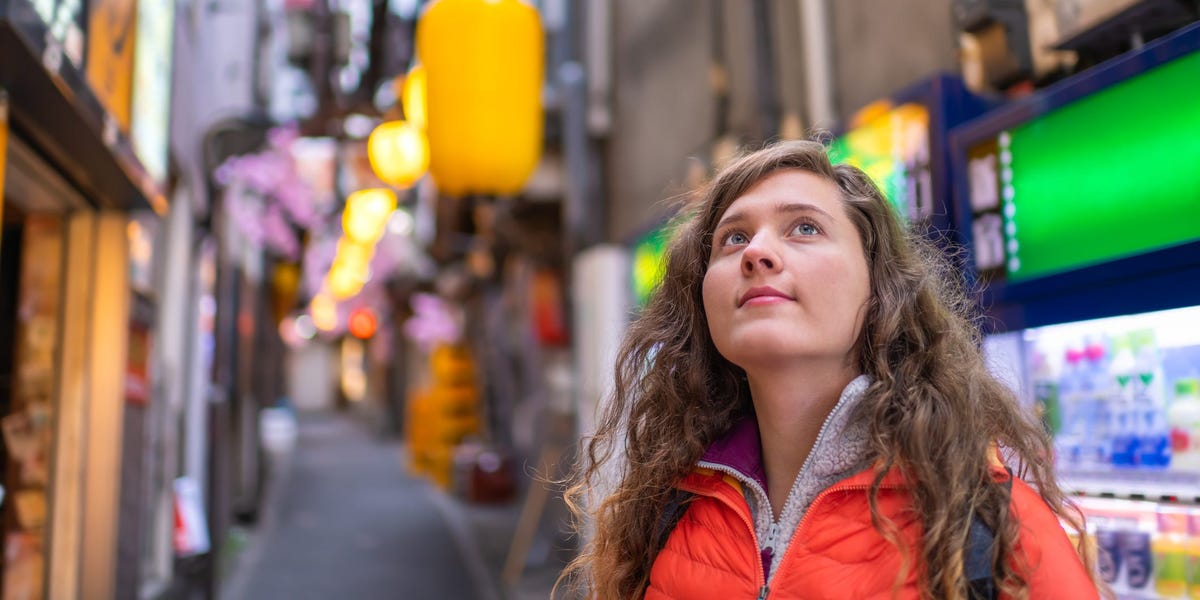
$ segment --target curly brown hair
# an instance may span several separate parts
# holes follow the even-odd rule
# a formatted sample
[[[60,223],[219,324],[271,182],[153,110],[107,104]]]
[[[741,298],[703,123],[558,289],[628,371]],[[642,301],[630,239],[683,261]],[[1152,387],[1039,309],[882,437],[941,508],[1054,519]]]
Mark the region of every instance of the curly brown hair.
[[[1082,515],[1065,497],[1055,480],[1050,439],[1008,388],[989,373],[980,352],[980,336],[959,270],[925,236],[909,232],[876,186],[859,168],[830,164],[824,145],[807,140],[773,144],[733,161],[710,181],[697,203],[684,212],[668,250],[663,281],[624,338],[616,363],[614,393],[600,416],[595,434],[585,441],[567,500],[592,537],[563,576],[594,598],[635,598],[643,596],[658,549],[654,533],[675,485],[692,469],[707,447],[753,408],[743,371],[721,356],[711,340],[701,294],[715,227],[726,208],[758,182],[780,170],[798,169],[822,176],[839,186],[847,213],[860,234],[869,267],[871,292],[856,349],[859,369],[873,379],[851,417],[868,421],[875,480],[869,491],[873,521],[884,538],[899,546],[898,528],[877,510],[876,501],[883,476],[895,467],[909,480],[909,492],[923,525],[919,561],[924,598],[968,597],[963,561],[970,521],[976,514],[997,534],[992,568],[998,586],[1015,599],[1028,597],[1026,582],[1010,560],[1020,527],[1009,514],[1009,488],[994,484],[990,458],[998,445],[1023,479],[1032,482],[1052,511],[1078,531],[1084,531]],[[613,479],[598,502],[588,502],[607,479]]]

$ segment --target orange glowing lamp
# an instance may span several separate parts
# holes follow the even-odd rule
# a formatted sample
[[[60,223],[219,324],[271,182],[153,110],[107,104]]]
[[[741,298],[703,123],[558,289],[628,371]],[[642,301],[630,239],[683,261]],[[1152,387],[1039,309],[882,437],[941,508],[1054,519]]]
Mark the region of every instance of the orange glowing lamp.
[[[372,310],[366,307],[360,307],[351,312],[348,319],[348,331],[355,337],[361,339],[368,339],[373,336],[377,329],[378,325],[377,318]]]

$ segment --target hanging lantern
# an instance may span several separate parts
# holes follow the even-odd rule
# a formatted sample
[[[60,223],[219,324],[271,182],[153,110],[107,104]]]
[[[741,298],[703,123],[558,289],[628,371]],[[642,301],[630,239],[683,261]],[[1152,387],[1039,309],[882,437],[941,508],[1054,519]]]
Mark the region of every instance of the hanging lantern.
[[[424,66],[417,64],[404,77],[400,95],[405,120],[418,128],[425,129],[428,122],[427,99],[427,81]]]
[[[365,266],[361,268],[350,266],[337,265],[328,273],[327,286],[334,299],[340,301],[346,300],[358,294],[362,289],[366,280],[367,270]]]
[[[374,245],[382,235],[391,214],[395,210],[397,202],[395,194],[391,190],[380,188],[372,188],[355,192],[348,197],[343,215],[343,227],[346,237],[359,244]]]
[[[411,187],[429,168],[430,151],[428,139],[423,129],[409,122],[403,121],[388,121],[377,126],[369,136],[367,146],[369,161],[376,176],[387,184],[403,188]]]
[[[337,253],[334,259],[334,266],[341,265],[353,268],[361,268],[365,269],[373,257],[375,249],[373,245],[368,245],[356,242],[346,237],[344,237],[338,240],[337,247]]]
[[[373,336],[377,329],[378,325],[377,319],[373,311],[367,307],[361,307],[352,311],[348,319],[348,331],[355,337],[362,339],[368,339]]]
[[[332,330],[337,326],[338,322],[336,304],[332,297],[325,293],[319,293],[310,301],[310,312],[313,325],[319,330],[327,332]]]
[[[424,68],[427,86],[430,171],[440,191],[448,195],[479,194],[514,194],[519,192],[541,157],[543,117],[541,103],[544,69],[544,34],[537,9],[519,0],[436,0],[426,9],[417,24],[417,53]]]

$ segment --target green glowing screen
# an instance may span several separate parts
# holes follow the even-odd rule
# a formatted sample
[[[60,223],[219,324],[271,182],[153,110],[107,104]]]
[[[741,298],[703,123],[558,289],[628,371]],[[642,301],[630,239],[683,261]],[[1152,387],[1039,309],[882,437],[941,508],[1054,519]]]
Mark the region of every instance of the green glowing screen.
[[[971,150],[972,161],[995,151],[995,185],[1002,203],[1005,272],[1011,281],[1027,280],[1200,239],[1200,52],[1156,68],[1041,116]],[[979,208],[977,169],[972,165],[972,204]]]

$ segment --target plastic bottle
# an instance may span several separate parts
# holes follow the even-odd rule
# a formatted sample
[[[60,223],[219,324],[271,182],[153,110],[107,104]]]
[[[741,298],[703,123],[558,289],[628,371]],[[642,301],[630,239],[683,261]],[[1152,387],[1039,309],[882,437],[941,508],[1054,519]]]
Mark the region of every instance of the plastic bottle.
[[[1118,552],[1121,556],[1118,588],[1124,588],[1136,593],[1152,588],[1153,576],[1156,567],[1152,550],[1153,540],[1157,533],[1157,525],[1152,522],[1148,523],[1139,521],[1135,526],[1117,530],[1116,541]]]
[[[1171,461],[1170,428],[1166,420],[1166,413],[1161,391],[1161,363],[1153,330],[1142,330],[1131,333],[1130,340],[1135,357],[1134,377],[1130,384],[1132,389],[1132,405],[1135,421],[1136,446],[1134,460],[1136,465],[1143,468],[1158,469],[1167,467]]]
[[[1078,467],[1081,461],[1081,442],[1087,430],[1087,416],[1082,400],[1080,378],[1082,366],[1083,352],[1075,347],[1065,351],[1063,368],[1059,378],[1058,394],[1063,420],[1063,426],[1059,436],[1055,438],[1055,448],[1059,467]]]
[[[1040,417],[1047,432],[1053,437],[1057,438],[1063,429],[1063,417],[1059,393],[1059,379],[1052,365],[1044,353],[1035,350],[1033,354],[1033,369],[1032,376],[1035,411]]]
[[[1160,598],[1176,600],[1188,598],[1189,565],[1188,540],[1189,525],[1187,510],[1181,507],[1164,506],[1159,508],[1157,517],[1158,525],[1158,536],[1152,541],[1152,549],[1154,557],[1154,589]]]
[[[1107,367],[1108,353],[1102,340],[1088,340],[1084,349],[1083,374],[1081,378],[1081,406],[1086,414],[1087,422],[1087,429],[1081,441],[1081,460],[1082,466],[1093,468],[1111,465],[1111,451],[1113,446],[1111,416],[1111,393],[1114,386]]]
[[[1178,470],[1200,471],[1200,380],[1193,378],[1184,378],[1176,381],[1174,399],[1167,411],[1167,422],[1170,428],[1170,435],[1172,455],[1172,465]]]
[[[1110,388],[1114,391],[1109,398],[1110,429],[1111,441],[1111,460],[1114,467],[1123,468],[1134,467],[1137,450],[1137,437],[1135,431],[1136,416],[1133,404],[1133,381],[1135,377],[1136,364],[1130,340],[1126,335],[1113,339],[1113,355],[1108,367],[1110,381],[1116,385]]]
[[[1184,546],[1187,557],[1187,569],[1188,591],[1187,597],[1191,600],[1200,600],[1200,509],[1190,507],[1187,511],[1189,537],[1184,541]]]

